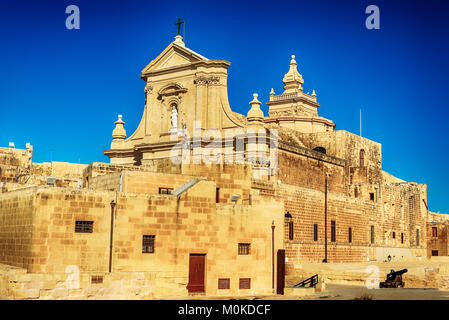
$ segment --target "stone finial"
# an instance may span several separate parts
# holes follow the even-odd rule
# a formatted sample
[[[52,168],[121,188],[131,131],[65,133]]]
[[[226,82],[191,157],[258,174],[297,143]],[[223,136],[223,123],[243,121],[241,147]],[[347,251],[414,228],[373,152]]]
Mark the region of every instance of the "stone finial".
[[[292,55],[291,58],[289,71],[286,73],[283,79],[284,85],[285,83],[284,89],[284,93],[292,93],[300,91],[302,91],[302,85],[304,81],[301,74],[300,75],[297,69],[297,64],[295,59],[295,55]]]
[[[312,96],[315,97],[316,97],[316,93],[314,89],[312,92]]]
[[[258,99],[258,95],[259,94],[255,93],[253,95],[253,100],[249,103],[251,106],[250,110],[248,111],[247,116],[248,121],[262,121],[264,117],[263,111],[260,109],[260,105],[262,104]]]
[[[172,42],[180,46],[185,47],[185,43],[183,42],[183,38],[182,36],[178,34],[178,35],[175,36],[175,40],[176,41]]]
[[[124,140],[126,137],[126,129],[125,131],[124,126],[125,122],[122,119],[122,115],[118,115],[118,119],[115,123],[116,126],[114,130],[113,131],[112,136],[114,140]]]
[[[270,96],[269,100],[272,101],[274,99],[275,95],[274,89],[272,88],[270,92]]]

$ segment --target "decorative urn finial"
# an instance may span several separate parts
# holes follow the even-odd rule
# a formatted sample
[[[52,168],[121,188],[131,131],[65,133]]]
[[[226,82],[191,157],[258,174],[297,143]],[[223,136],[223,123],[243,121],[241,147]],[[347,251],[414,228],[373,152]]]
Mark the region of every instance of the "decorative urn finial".
[[[264,117],[263,111],[259,108],[262,103],[258,100],[258,94],[254,92],[253,96],[253,100],[249,103],[251,107],[247,114],[247,118],[251,123],[251,121],[262,122]]]
[[[274,98],[275,94],[273,87],[270,92],[270,98],[269,98],[271,102]]]
[[[116,126],[114,130],[113,131],[112,136],[114,140],[124,140],[126,137],[126,129],[125,131],[124,126],[125,122],[122,119],[122,115],[118,115],[118,119],[115,123]]]

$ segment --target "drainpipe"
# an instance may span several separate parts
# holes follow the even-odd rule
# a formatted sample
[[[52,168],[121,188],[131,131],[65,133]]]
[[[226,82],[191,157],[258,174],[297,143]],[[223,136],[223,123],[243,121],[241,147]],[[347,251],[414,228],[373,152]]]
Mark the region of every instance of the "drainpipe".
[[[111,208],[111,220],[110,239],[110,243],[109,262],[109,273],[111,273],[112,267],[112,261],[113,243],[113,235],[114,217],[114,209],[116,205],[116,204],[113,199],[110,204]]]
[[[274,267],[274,232],[275,228],[274,221],[273,219],[271,227],[272,231],[272,288],[274,294],[274,276],[275,272]]]
[[[327,174],[325,174],[325,211],[324,210],[325,216],[325,257],[322,262],[325,263],[327,263],[327,254],[328,250],[327,249],[327,219],[327,197],[328,179]]]

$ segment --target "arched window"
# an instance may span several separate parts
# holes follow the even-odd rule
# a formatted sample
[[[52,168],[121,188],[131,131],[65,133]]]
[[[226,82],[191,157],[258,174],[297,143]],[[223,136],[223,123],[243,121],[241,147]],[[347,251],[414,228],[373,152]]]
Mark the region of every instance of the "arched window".
[[[312,149],[315,151],[320,152],[324,154],[326,154],[326,149],[323,147],[319,146]]]
[[[360,167],[364,167],[365,155],[365,151],[366,150],[362,149],[360,151]]]

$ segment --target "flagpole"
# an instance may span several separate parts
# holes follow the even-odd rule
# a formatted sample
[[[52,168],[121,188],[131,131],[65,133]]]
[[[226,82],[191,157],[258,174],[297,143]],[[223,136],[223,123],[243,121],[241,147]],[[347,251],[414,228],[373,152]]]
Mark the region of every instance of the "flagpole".
[[[362,138],[362,110],[360,107],[360,135]]]

